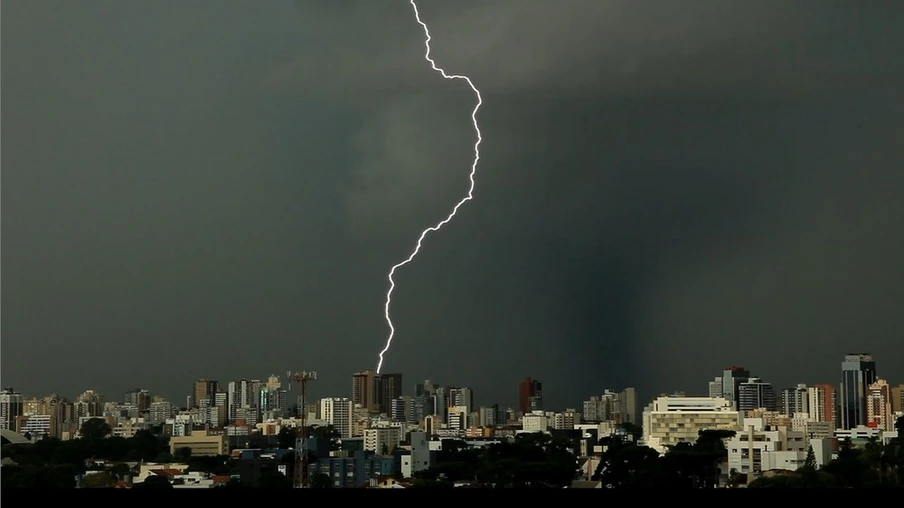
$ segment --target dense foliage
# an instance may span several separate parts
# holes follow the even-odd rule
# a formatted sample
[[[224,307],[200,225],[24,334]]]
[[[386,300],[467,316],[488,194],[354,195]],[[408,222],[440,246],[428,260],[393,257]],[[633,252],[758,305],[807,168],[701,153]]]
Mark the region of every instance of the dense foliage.
[[[170,456],[169,438],[160,434],[160,428],[154,431],[140,430],[131,438],[114,437],[109,425],[103,419],[89,419],[80,428],[81,438],[64,441],[53,438],[45,438],[34,443],[3,446],[2,456],[13,462],[3,467],[2,488],[45,488],[56,489],[76,487],[76,477],[90,471],[94,474],[84,475],[79,488],[108,488],[136,473],[125,462],[182,463],[188,465],[187,472],[197,471],[219,476],[238,474],[240,470],[238,461],[228,456],[193,456],[188,448],[178,449]],[[262,471],[257,482],[259,488],[291,488],[294,459],[293,454],[286,454],[281,461],[288,467],[288,476],[272,471]],[[329,440],[332,450],[339,446],[339,434],[332,426],[308,427],[308,436]],[[292,429],[283,429],[278,436],[279,447],[285,449],[295,447],[296,432]],[[165,478],[151,477],[133,488],[173,488]],[[237,480],[226,485],[230,488],[244,488]],[[312,462],[317,459],[313,452],[308,459]]]
[[[169,462],[177,460],[188,464],[188,471],[204,471],[218,476],[238,473],[238,462],[228,456],[193,457],[187,449],[175,451],[176,458],[169,455],[168,438],[143,429],[130,438],[110,437],[111,429],[102,419],[91,419],[82,426],[82,439],[63,441],[49,437],[31,444],[3,446],[2,455],[12,463],[3,467],[2,488],[74,489],[77,476],[91,470],[98,472],[83,477],[82,488],[107,488],[135,473],[125,462]],[[579,476],[578,460],[573,451],[574,442],[539,433],[524,433],[509,442],[496,443],[482,448],[470,448],[461,440],[444,440],[433,467],[415,474],[415,488],[447,488],[459,481],[500,488],[553,488],[567,486]],[[666,487],[671,488],[711,488],[718,485],[721,473],[719,466],[728,455],[723,440],[735,434],[730,431],[702,431],[694,444],[679,444],[661,456],[654,450],[614,436],[600,441],[606,448],[592,477],[608,488]],[[904,420],[903,416],[896,423],[899,437],[884,445],[874,440],[861,447],[843,443],[836,459],[818,470],[811,450],[803,467],[794,472],[759,478],[749,484],[749,488],[904,488]],[[289,477],[275,472],[262,472],[258,482],[260,488],[291,488],[293,456],[289,454],[281,459],[289,468]],[[339,445],[338,434],[331,427],[309,428],[310,435],[330,440],[333,449]],[[173,488],[165,479],[152,477],[134,488]],[[331,488],[330,478],[314,472],[310,485],[315,488]],[[286,430],[279,435],[280,447],[294,447],[295,434]],[[732,470],[728,484],[739,484],[740,476]],[[243,488],[238,482],[233,481],[226,487]]]
[[[112,432],[108,424],[100,419],[86,420],[81,429],[82,438],[64,441],[53,438],[45,438],[32,444],[3,446],[2,456],[11,460],[15,464],[3,466],[2,484],[3,488],[19,487],[56,489],[63,488],[75,488],[75,476],[84,473],[90,468],[88,459],[101,457],[112,462],[133,461],[153,461],[168,462],[172,460],[168,452],[168,444],[166,438],[159,437],[149,431],[138,431],[133,438],[109,437]],[[89,475],[99,477],[88,480],[90,486],[104,486],[130,473],[128,466],[120,464],[104,475]]]
[[[700,432],[695,444],[683,443],[673,447],[664,456],[648,446],[641,446],[615,438],[605,438],[602,442],[606,449],[592,478],[601,482],[607,488],[665,487],[674,488],[711,488],[717,485],[720,472],[717,464],[728,455],[723,440],[734,435],[733,431],[712,430]]]
[[[663,456],[651,448],[608,438],[602,443],[608,446],[593,477],[608,488],[641,488],[648,487],[691,488],[710,488],[717,485],[720,473],[718,466],[728,455],[722,440],[735,433],[726,431],[702,431],[694,444],[681,444],[670,449]],[[836,459],[818,469],[811,448],[804,465],[796,471],[757,478],[749,484],[748,488],[827,488],[831,487],[852,488],[904,487],[904,416],[897,421],[898,437],[886,445],[873,440],[861,447],[854,447],[848,442],[843,442]],[[732,470],[729,475],[729,485],[740,484],[740,475]]]
[[[568,440],[556,439],[541,433],[526,433],[517,435],[514,441],[492,444],[482,448],[470,448],[461,440],[444,440],[442,449],[437,455],[436,465],[415,475],[418,480],[416,487],[446,487],[457,481],[473,481],[477,483],[492,485],[498,488],[527,487],[562,487],[570,484],[578,475],[578,459],[568,448],[573,444]]]
[[[883,444],[875,440],[871,440],[863,447],[852,447],[848,442],[842,443],[836,459],[817,470],[811,462],[791,474],[760,478],[750,483],[749,488],[904,488],[904,417],[899,417],[895,426],[899,435],[887,444]]]

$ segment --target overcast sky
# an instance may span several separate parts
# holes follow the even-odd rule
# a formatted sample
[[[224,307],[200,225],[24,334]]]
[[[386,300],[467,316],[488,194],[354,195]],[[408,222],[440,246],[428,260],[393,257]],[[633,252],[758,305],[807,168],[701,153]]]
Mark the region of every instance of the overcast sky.
[[[477,404],[516,405],[518,379],[530,375],[543,381],[549,406],[572,406],[604,389],[637,386],[645,395],[680,390],[700,394],[724,366],[741,364],[781,388],[800,382],[839,382],[841,357],[848,351],[872,351],[881,377],[904,384],[904,197],[904,58],[904,5],[896,2],[540,0],[420,1],[420,10],[433,35],[434,58],[450,72],[469,74],[485,96],[480,118],[484,139],[475,197],[446,229],[428,238],[417,261],[398,272],[393,311],[398,333],[382,370],[403,372],[407,392],[421,379],[474,387]],[[226,381],[305,369],[320,372],[312,396],[349,396],[352,372],[374,367],[388,331],[382,315],[388,267],[407,257],[421,229],[442,218],[467,189],[474,136],[469,117],[475,99],[465,83],[442,80],[423,60],[423,34],[407,1],[204,0],[83,1],[5,0],[2,5],[2,383],[34,396],[54,392],[73,396],[90,387],[119,400],[127,389],[141,386],[180,402],[200,375]]]

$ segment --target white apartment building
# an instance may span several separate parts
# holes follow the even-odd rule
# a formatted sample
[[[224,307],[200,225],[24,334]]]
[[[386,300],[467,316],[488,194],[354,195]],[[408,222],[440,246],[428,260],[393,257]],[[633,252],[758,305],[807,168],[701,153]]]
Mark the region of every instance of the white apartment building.
[[[861,441],[866,441],[872,439],[876,439],[881,440],[885,432],[881,429],[873,427],[862,426],[858,426],[852,429],[837,429],[835,432],[835,437],[840,441],[852,440]]]
[[[399,446],[402,437],[400,428],[395,426],[390,427],[381,427],[364,429],[364,441],[363,448],[368,451],[372,451],[378,454],[390,453]]]
[[[52,415],[33,414],[27,416],[19,417],[19,422],[18,426],[21,427],[16,431],[22,434],[30,434],[34,438],[40,436],[51,435]]]
[[[112,428],[113,436],[127,438],[134,437],[139,430],[146,430],[149,425],[142,419],[122,419]]]
[[[549,427],[549,419],[543,411],[533,411],[522,416],[522,430],[525,432],[546,432]]]
[[[575,428],[575,425],[581,423],[581,414],[576,412],[574,409],[567,409],[563,412],[557,412],[553,414],[550,422],[553,429],[560,430],[571,430]]]
[[[738,432],[736,436],[727,441],[729,469],[744,473],[751,473],[755,475],[763,472],[776,469],[794,471],[803,465],[806,459],[808,445],[806,436],[803,432],[790,430],[785,427],[772,428],[766,425],[764,420],[760,418],[746,418],[743,422],[744,429]]]
[[[790,418],[791,430],[801,432],[809,439],[825,439],[834,437],[835,427],[834,422],[820,421],[816,421],[807,413],[796,413]]]
[[[332,425],[337,431],[342,439],[346,439],[353,436],[355,409],[353,401],[347,398],[324,398],[319,401],[319,414],[317,419],[328,425]]]
[[[592,436],[591,432],[595,432],[598,437],[601,438],[614,435],[619,426],[619,424],[609,421],[605,422],[593,423],[582,423],[574,425],[574,429],[582,431],[582,435],[584,438],[588,438]]]
[[[452,406],[448,408],[447,428],[460,431],[467,428],[468,418],[468,406]]]
[[[173,406],[170,402],[163,400],[159,400],[151,403],[149,409],[149,419],[152,424],[162,424],[174,414],[174,410]]]
[[[739,430],[741,421],[740,413],[733,408],[732,402],[724,398],[702,397],[659,397],[643,411],[643,432],[645,444],[663,454],[669,446],[683,442],[694,443],[701,430]]]

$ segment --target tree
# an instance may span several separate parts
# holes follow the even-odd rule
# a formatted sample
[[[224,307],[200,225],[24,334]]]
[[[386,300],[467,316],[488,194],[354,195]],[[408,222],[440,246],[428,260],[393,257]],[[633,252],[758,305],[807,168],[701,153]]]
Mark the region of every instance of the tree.
[[[696,453],[699,470],[697,480],[702,488],[713,488],[718,486],[719,482],[720,470],[718,466],[721,461],[727,459],[728,451],[725,445],[725,440],[735,436],[737,432],[730,430],[713,429],[698,431],[698,438],[694,444],[693,448]]]
[[[237,461],[233,461],[229,455],[219,455],[215,456],[192,456],[186,462],[188,466],[187,471],[191,471],[205,472],[219,476],[231,475],[233,463]]]
[[[538,488],[569,485],[577,475],[577,457],[569,450],[570,442],[562,439],[554,439],[543,433],[524,433],[517,436],[513,441],[496,443],[484,448],[471,448],[461,439],[444,439],[435,464],[427,470],[415,473],[418,488],[445,487],[457,481],[477,481],[503,488],[531,487]]]
[[[327,425],[323,426],[313,426],[307,428],[307,436],[316,438],[317,440],[324,439],[329,441],[331,451],[335,451],[341,449],[341,435],[335,427],[331,425]]]
[[[314,472],[310,475],[309,482],[310,488],[331,488],[334,486],[332,481],[328,475],[324,473],[317,471],[319,472]]]
[[[779,489],[800,488],[807,487],[798,475],[787,475],[781,474],[776,476],[762,477],[758,478],[748,484],[748,488],[754,489],[763,488],[775,488]]]
[[[191,459],[192,455],[192,451],[190,447],[181,447],[175,450],[174,459],[175,460],[181,463],[186,463]]]
[[[111,475],[115,476],[118,480],[123,481],[125,477],[131,474],[131,469],[128,464],[120,463],[113,466],[109,471]]]
[[[83,423],[79,432],[82,438],[88,441],[99,441],[113,433],[109,424],[104,419],[98,418],[90,418]]]
[[[162,452],[168,452],[167,441],[168,438],[161,438],[149,431],[143,429],[136,432],[134,436],[128,439],[128,443],[130,450],[126,455],[130,455],[139,460],[152,461],[158,457]]]
[[[108,472],[104,471],[85,475],[80,482],[80,486],[83,488],[109,488],[115,485],[116,479]]]
[[[93,443],[82,439],[77,439],[59,443],[59,446],[54,447],[52,452],[45,463],[66,464],[75,466],[79,472],[85,471],[85,460],[89,458],[93,455],[92,448]]]
[[[285,475],[274,471],[267,471],[262,472],[258,480],[258,488],[267,489],[289,489],[293,488],[293,481]]]
[[[447,481],[431,480],[419,479],[414,482],[411,488],[452,488],[453,486],[452,482]]]
[[[75,478],[77,472],[74,466],[68,465],[38,466],[30,465],[23,466],[3,466],[3,473],[0,477],[3,489],[15,489],[20,488],[50,490],[69,489],[76,487]]]
[[[732,468],[729,473],[728,486],[731,487],[736,487],[741,484],[741,474],[734,468]]]
[[[869,464],[861,459],[862,451],[853,447],[849,439],[840,443],[840,445],[837,458],[824,466],[821,470],[833,476],[836,483],[842,487],[851,488],[863,487],[869,473]]]
[[[804,463],[804,467],[809,468],[815,470],[817,466],[815,455],[812,445],[808,446],[806,458]]]
[[[222,487],[229,489],[243,489],[247,487],[237,478],[232,478]]]
[[[897,439],[904,440],[904,414],[903,416],[898,417],[896,421],[894,426],[897,432]]]
[[[153,462],[163,464],[170,463],[174,460],[173,456],[166,452],[161,452],[151,461]]]
[[[132,448],[130,440],[126,438],[117,436],[112,436],[96,442],[94,452],[96,456],[115,461],[123,460]]]
[[[620,428],[624,429],[633,439],[635,442],[638,441],[642,438],[643,432],[641,427],[629,422],[625,422],[620,424]]]
[[[660,459],[659,454],[656,450],[646,446],[641,446],[631,443],[624,444],[614,441],[601,456],[599,464],[592,478],[601,482],[604,487],[611,488],[638,487],[656,483],[657,463]]]
[[[284,426],[280,430],[277,436],[278,447],[281,449],[291,449],[295,447],[296,443],[297,434],[296,429]]]

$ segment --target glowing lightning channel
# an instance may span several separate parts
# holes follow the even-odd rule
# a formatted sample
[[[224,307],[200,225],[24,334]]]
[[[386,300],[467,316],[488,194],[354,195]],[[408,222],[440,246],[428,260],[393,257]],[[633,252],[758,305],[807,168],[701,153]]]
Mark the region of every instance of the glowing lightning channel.
[[[411,262],[417,255],[427,234],[431,232],[436,232],[453,219],[461,206],[472,199],[475,186],[474,178],[480,157],[479,146],[482,140],[481,133],[477,120],[477,113],[482,104],[482,98],[480,92],[475,86],[469,77],[464,75],[449,75],[443,69],[438,67],[435,61],[430,57],[431,49],[430,42],[432,38],[427,25],[421,20],[415,0],[410,0],[417,23],[423,27],[425,38],[425,53],[424,57],[431,66],[433,70],[441,74],[443,78],[452,80],[459,79],[464,80],[469,85],[476,96],[477,102],[471,114],[472,121],[476,135],[476,141],[474,145],[474,159],[469,176],[470,186],[467,195],[456,204],[448,216],[440,222],[424,230],[421,234],[414,249],[408,258],[392,267],[388,275],[390,286],[386,296],[384,315],[390,330],[385,347],[379,354],[379,361],[376,372],[380,374],[384,358],[384,354],[390,349],[395,330],[390,314],[391,299],[395,286],[393,277],[397,269]]]

